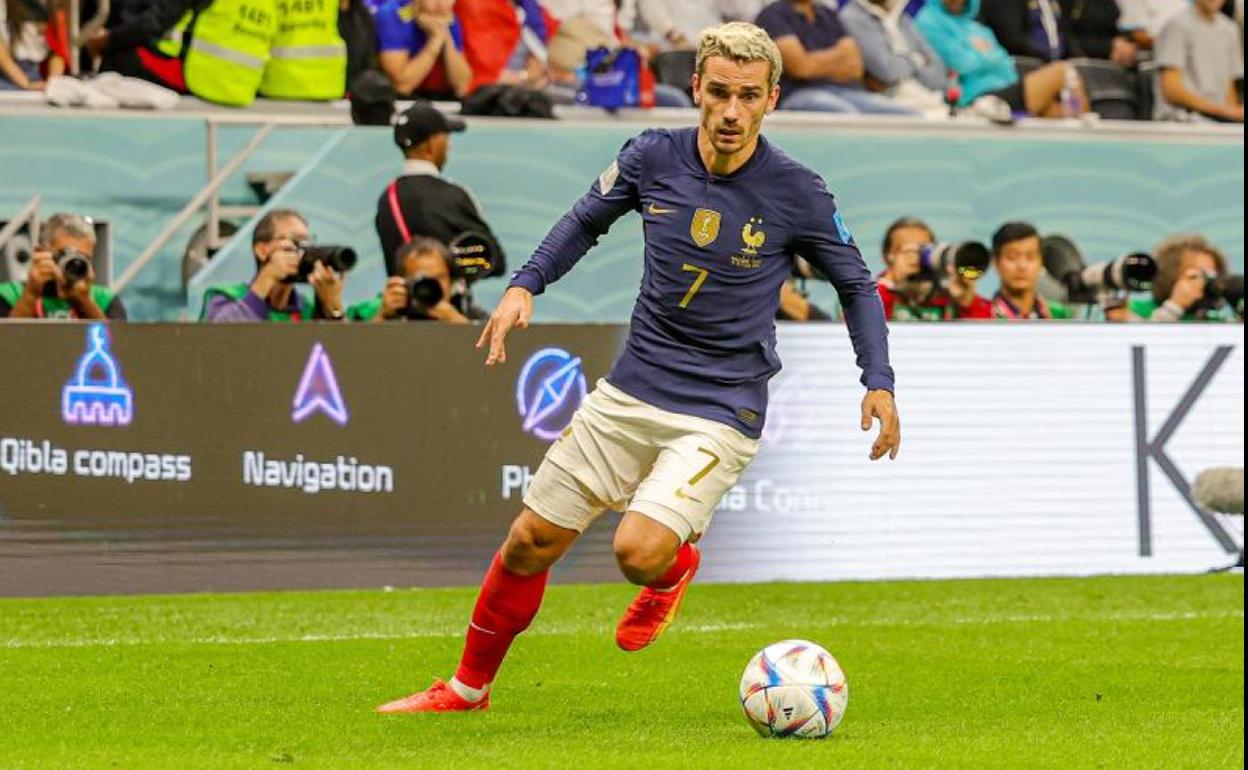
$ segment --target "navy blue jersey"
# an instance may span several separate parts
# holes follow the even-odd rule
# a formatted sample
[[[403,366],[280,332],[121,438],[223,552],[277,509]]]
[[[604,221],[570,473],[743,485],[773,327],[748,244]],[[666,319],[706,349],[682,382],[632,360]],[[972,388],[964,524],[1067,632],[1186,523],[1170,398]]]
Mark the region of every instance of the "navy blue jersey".
[[[822,178],[761,138],[751,159],[732,175],[712,175],[704,166],[697,149],[697,129],[651,129],[628,141],[612,164],[553,229],[510,283],[538,294],[569,270],[625,212],[636,211],[643,216],[645,240],[644,271],[625,349],[607,380],[630,395],[657,407],[722,422],[753,438],[761,435],[767,403],[767,381],[779,371],[774,322],[781,285],[791,273],[793,255],[803,256],[826,275],[838,290],[865,387],[893,390],[894,376],[888,360],[887,329],[875,282],[840,217]]]

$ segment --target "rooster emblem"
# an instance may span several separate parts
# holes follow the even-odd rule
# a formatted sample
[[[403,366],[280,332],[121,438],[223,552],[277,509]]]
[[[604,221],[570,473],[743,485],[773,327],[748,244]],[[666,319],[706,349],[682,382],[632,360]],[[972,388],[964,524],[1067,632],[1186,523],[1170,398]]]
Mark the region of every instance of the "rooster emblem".
[[[762,224],[762,218],[751,218],[743,228],[742,233],[742,240],[746,244],[743,249],[743,253],[753,255],[757,254],[759,249],[763,246],[766,240],[765,232],[761,228],[756,231],[753,226]]]

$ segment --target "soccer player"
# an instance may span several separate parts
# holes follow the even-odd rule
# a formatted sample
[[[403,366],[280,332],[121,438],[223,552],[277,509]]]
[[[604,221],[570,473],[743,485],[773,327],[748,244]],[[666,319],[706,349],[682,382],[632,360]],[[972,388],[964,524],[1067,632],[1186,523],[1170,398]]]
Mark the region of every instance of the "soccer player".
[[[759,136],[763,118],[777,106],[781,68],[779,51],[765,32],[752,24],[732,23],[706,30],[700,40],[693,84],[701,115],[697,129],[648,130],[626,143],[617,158],[553,229],[512,281],[476,343],[489,346],[486,366],[506,361],[505,338],[512,329],[528,327],[534,296],[573,267],[620,216],[637,210],[645,224],[645,269],[626,347],[608,377],[589,395],[539,467],[507,537],[488,570],[469,625],[461,663],[449,683],[437,679],[429,689],[378,707],[382,713],[487,709],[491,685],[514,638],[528,627],[540,607],[550,568],[607,508],[626,511],[614,536],[614,552],[624,577],[643,588],[617,626],[616,641],[626,651],[640,650],[655,641],[672,620],[700,562],[695,543],[705,531],[720,497],[735,483],[757,451],[766,408],[768,380],[779,370],[774,324],[781,285],[790,274],[793,254],[802,256],[829,277],[840,295],[866,393],[861,408],[861,429],[882,423],[869,458],[896,457],[900,441],[884,316],[875,284],[822,179]]]

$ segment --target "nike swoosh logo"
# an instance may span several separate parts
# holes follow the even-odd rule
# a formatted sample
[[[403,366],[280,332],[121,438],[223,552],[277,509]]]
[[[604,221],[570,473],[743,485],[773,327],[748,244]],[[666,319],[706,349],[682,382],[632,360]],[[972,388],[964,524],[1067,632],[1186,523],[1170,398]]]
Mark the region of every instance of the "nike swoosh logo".
[[[649,205],[648,213],[654,215],[661,215],[674,213],[678,210],[675,209],[664,209],[658,208],[653,202]]]
[[[688,495],[681,489],[677,489],[675,494],[677,498],[682,499],[687,499],[697,503],[701,504],[703,501],[690,495]]]

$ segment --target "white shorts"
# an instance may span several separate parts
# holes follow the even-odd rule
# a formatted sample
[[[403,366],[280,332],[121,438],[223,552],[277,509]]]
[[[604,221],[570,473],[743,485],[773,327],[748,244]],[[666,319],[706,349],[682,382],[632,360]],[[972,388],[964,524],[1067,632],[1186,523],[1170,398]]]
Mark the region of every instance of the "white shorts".
[[[635,511],[666,525],[684,541],[706,530],[720,498],[734,485],[757,452],[759,442],[726,425],[704,418],[671,412],[644,403],[601,379],[561,435],[549,448],[522,501],[528,508],[557,526],[582,532],[606,510]]]

